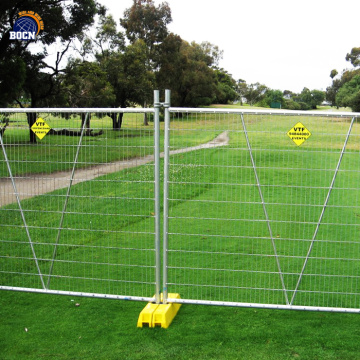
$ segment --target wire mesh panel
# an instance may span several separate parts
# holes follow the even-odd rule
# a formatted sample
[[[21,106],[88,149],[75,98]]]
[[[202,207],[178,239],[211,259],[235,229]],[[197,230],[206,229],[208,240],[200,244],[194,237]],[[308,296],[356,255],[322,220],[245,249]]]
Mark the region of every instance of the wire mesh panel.
[[[167,281],[164,287],[170,292],[180,293],[182,300],[171,301],[285,308],[330,309],[351,309],[356,312],[360,305],[360,124],[356,113],[302,113],[255,111],[239,112],[216,109],[182,109],[170,108],[171,118],[168,128],[170,142],[168,172],[164,183],[168,188],[168,214],[164,214],[169,224],[165,232]]]
[[[155,215],[154,162],[154,109],[94,109],[70,110],[50,109],[33,112],[17,111],[13,109],[1,111],[0,192],[0,289],[70,292],[143,298],[153,295],[155,279],[154,219]],[[150,125],[144,125],[145,114]]]

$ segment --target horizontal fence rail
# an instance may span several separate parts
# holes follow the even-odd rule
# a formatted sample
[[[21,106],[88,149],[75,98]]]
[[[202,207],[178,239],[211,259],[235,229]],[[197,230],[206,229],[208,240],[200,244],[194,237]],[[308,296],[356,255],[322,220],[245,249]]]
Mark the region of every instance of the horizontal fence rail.
[[[167,299],[172,302],[287,309],[360,312],[360,114],[343,112],[304,112],[277,110],[184,109],[170,107],[165,129],[170,146],[164,187],[167,191],[164,238],[166,271],[164,287],[168,292],[181,294],[181,299]],[[194,142],[200,144],[188,152],[180,151],[184,144]]]
[[[70,295],[151,301],[159,282],[157,270],[155,225],[160,214],[155,202],[159,194],[155,184],[155,167],[159,167],[159,144],[154,135],[160,125],[155,120],[155,108],[101,109],[15,109],[0,109],[0,289]]]

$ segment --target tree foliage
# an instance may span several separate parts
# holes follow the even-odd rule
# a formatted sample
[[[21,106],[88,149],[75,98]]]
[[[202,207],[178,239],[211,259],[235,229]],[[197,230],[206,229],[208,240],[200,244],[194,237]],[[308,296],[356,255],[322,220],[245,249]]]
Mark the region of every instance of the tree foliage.
[[[24,61],[21,57],[17,56],[12,56],[11,58],[5,59],[1,62],[0,69],[0,107],[6,107],[8,103],[16,99],[20,99],[25,81],[26,77],[26,65]]]
[[[53,82],[61,70],[59,67],[60,61],[68,49],[68,43],[86,28],[92,24],[96,13],[101,10],[97,6],[95,0],[26,0],[12,1],[6,0],[1,2],[0,11],[0,30],[2,35],[0,41],[0,74],[5,74],[8,66],[14,65],[10,63],[15,61],[21,70],[21,74],[12,73],[13,77],[3,75],[0,80],[3,85],[14,90],[8,92],[7,103],[16,100],[21,104],[21,92],[15,90],[21,83],[23,92],[30,94],[32,106],[42,106],[42,101],[46,98],[46,94],[42,91],[43,86],[47,88],[49,96],[54,94],[48,90],[55,90]],[[24,41],[10,40],[10,33],[18,17],[18,13],[24,9],[33,11],[39,14],[44,22],[44,30],[38,35],[36,42],[43,49],[36,53],[29,52],[29,45],[36,40]],[[50,45],[56,41],[64,44],[63,50],[57,54],[56,62],[51,64],[46,61],[47,51],[46,46]],[[38,87],[38,93],[34,87],[29,88],[34,82],[45,85]]]
[[[239,79],[238,81],[237,79],[236,90],[237,94],[237,98],[238,98],[241,105],[243,105],[243,101],[245,98],[245,94],[247,90],[247,85],[245,80],[241,79]]]
[[[95,38],[93,41],[96,47],[95,54],[96,57],[104,57],[113,53],[125,50],[125,37],[123,33],[117,30],[117,25],[112,15],[103,14],[99,19],[99,23],[96,34]],[[92,51],[92,49],[89,50]]]
[[[336,96],[336,101],[339,106],[349,107],[355,112],[360,112],[360,75],[356,75],[349,81],[344,84],[339,90]]]
[[[317,90],[315,89],[311,91],[311,94],[312,98],[311,105],[313,109],[316,109],[318,105],[322,105],[321,104],[325,99],[325,92],[323,91]]]
[[[180,36],[173,34],[169,34],[160,47],[158,62],[159,69],[156,75],[158,88],[168,88],[172,90],[172,104],[175,106],[184,106],[186,107],[204,105],[210,105],[215,98],[217,89],[216,76],[212,66],[216,60],[210,53],[206,51],[202,45],[194,42],[190,43],[182,40]]]
[[[172,21],[170,6],[165,2],[156,7],[153,0],[133,0],[133,4],[129,9],[125,10],[123,18],[120,19],[120,25],[124,28],[127,39],[134,45],[140,41],[145,45],[146,53],[145,64],[147,68],[147,71],[154,73],[157,65],[158,48],[168,35],[167,25]],[[146,85],[148,82],[149,77],[146,75],[144,86],[143,104],[145,108],[149,98]],[[144,125],[148,125],[147,115],[144,113]]]
[[[347,53],[346,58],[345,56],[346,61],[350,61],[353,66],[356,67],[360,66],[360,47],[353,47],[350,53]]]
[[[56,96],[59,89],[58,76],[61,72],[60,63],[69,48],[71,41],[85,29],[92,24],[96,13],[103,10],[97,4],[95,0],[20,0],[16,1],[2,0],[0,7],[0,29],[1,33],[0,44],[0,86],[7,90],[1,100],[2,104],[8,104],[15,101],[23,107],[22,96],[30,97],[30,106],[34,107],[49,106],[50,101]],[[44,30],[39,33],[36,41],[41,49],[35,53],[29,50],[30,44],[36,40],[25,41],[10,40],[10,33],[18,17],[18,13],[23,10],[31,10],[37,13],[42,17],[44,24]],[[50,64],[47,60],[47,47],[56,41],[63,44],[63,49],[57,53],[56,60]],[[30,128],[36,119],[36,114],[28,113],[28,123]],[[36,142],[36,136],[29,130],[30,142]],[[20,70],[9,73],[8,69],[16,66]]]
[[[360,68],[355,69],[343,71],[340,77],[335,77],[333,78],[331,86],[327,87],[326,92],[326,100],[330,102],[332,106],[336,106],[338,107],[343,106],[338,101],[337,95],[340,89],[346,84],[352,80],[355,76],[359,76],[360,74]]]
[[[350,62],[355,68],[351,70],[344,70],[338,78],[338,73],[335,69],[331,71],[330,76],[332,78],[332,82],[331,86],[327,87],[326,92],[326,99],[331,102],[331,105],[339,107],[342,106],[347,106],[351,107],[355,111],[359,111],[358,102],[357,98],[358,98],[357,80],[353,80],[360,75],[360,47],[355,47],[351,49],[350,53],[347,53],[345,59]]]
[[[330,74],[330,76],[332,79],[338,75],[338,71],[335,69],[333,69]]]
[[[149,51],[148,55],[152,60],[155,55],[155,48],[164,41],[168,34],[167,26],[172,20],[170,6],[165,2],[156,7],[153,0],[133,0],[133,4],[129,9],[125,10],[123,18],[120,19],[120,24],[125,30],[126,35],[130,42],[134,43],[138,40],[142,40],[146,45]]]
[[[283,108],[285,103],[284,104],[283,92],[280,90],[278,90],[268,89],[265,94],[264,100],[266,105],[270,107],[275,107],[275,105],[280,104],[280,107]]]
[[[266,86],[258,82],[248,85],[244,94],[244,96],[247,101],[250,105],[254,105],[256,103],[260,101],[264,98],[265,94],[268,89]]]
[[[66,100],[65,106],[72,107],[106,107],[110,106],[114,103],[115,97],[113,89],[107,78],[106,72],[102,70],[97,63],[77,60],[73,60],[68,65],[63,76],[62,87],[64,94],[65,102]]]
[[[309,90],[308,88],[304,87],[301,93],[295,97],[295,101],[296,101],[300,104],[301,110],[303,110],[316,109],[318,105],[319,105],[324,101],[325,97],[325,92],[318,90]]]
[[[222,69],[216,69],[215,74],[217,89],[216,96],[213,102],[220,104],[227,104],[233,102],[238,98],[238,94],[236,90],[236,86],[237,86],[236,82],[232,77],[226,70]]]

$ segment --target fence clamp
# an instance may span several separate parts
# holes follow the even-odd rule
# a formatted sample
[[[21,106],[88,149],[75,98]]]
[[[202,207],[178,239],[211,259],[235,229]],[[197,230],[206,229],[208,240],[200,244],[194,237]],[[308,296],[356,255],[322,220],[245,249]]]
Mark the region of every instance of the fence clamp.
[[[168,108],[170,107],[170,103],[168,102],[154,102],[154,108]]]

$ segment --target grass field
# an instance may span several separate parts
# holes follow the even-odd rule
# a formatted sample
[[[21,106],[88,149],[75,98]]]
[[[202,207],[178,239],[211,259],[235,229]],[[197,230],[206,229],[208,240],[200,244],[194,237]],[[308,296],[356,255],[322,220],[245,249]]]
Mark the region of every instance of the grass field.
[[[0,299],[0,337],[1,359],[139,359],[212,359],[270,359],[274,360],[295,359],[321,360],[325,359],[348,360],[359,359],[359,319],[357,314],[314,313],[228,308],[205,306],[183,305],[171,326],[167,329],[136,328],[136,319],[143,307],[144,303],[69,297],[2,292]]]
[[[117,359],[163,359],[171,357],[182,359],[359,359],[359,315],[294,312],[184,305],[169,329],[136,329],[136,319],[144,303],[4,292],[0,294],[0,358]],[[284,297],[269,231],[240,117],[232,114],[192,114],[180,118],[175,115],[171,127],[171,148],[176,149],[205,143],[225,130],[229,133],[230,145],[171,156],[169,186],[169,290],[189,299],[284,304]],[[142,166],[107,175],[73,186],[64,222],[51,282],[51,289],[152,297],[154,290],[154,230],[153,163]],[[330,186],[349,125],[349,118],[292,117],[258,116],[244,117],[254,160],[284,278],[287,296],[291,298]],[[360,124],[356,121],[306,270],[294,304],[359,308],[358,290],[360,245],[359,232],[360,222],[359,189],[360,177],[359,146]],[[78,139],[53,135],[36,145],[28,145],[24,126],[5,131],[5,140],[16,175],[42,174],[71,168]],[[17,205],[12,204],[1,208],[0,263],[0,284],[10,286],[41,287]],[[105,129],[102,136],[85,139],[80,167],[146,155],[152,151],[152,129],[141,125],[141,117],[130,118],[122,132],[114,132],[95,119],[92,126]],[[22,201],[40,267],[46,279],[53,254],[66,189]],[[296,147],[286,134],[299,120],[313,133],[301,147]],[[56,120],[59,128],[69,125],[61,120]],[[2,177],[7,173],[2,161]]]

